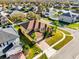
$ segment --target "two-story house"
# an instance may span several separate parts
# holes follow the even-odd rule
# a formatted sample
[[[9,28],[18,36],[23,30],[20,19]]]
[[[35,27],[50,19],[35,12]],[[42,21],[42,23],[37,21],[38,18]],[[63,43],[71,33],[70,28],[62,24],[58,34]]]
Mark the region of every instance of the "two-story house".
[[[63,13],[63,14],[59,16],[59,20],[65,22],[69,23],[73,23],[77,21],[76,17],[78,16],[70,13]]]
[[[11,57],[9,56],[14,55],[20,52],[22,52],[22,46],[20,44],[19,36],[17,32],[11,27],[12,28],[3,28],[5,29],[1,28],[0,29],[0,56],[6,55],[4,56],[9,57]]]

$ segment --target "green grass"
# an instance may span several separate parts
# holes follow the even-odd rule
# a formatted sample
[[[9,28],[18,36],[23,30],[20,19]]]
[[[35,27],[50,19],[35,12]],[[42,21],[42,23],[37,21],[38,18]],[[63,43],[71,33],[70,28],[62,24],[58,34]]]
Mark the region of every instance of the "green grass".
[[[52,22],[53,21],[48,18],[44,18],[42,19],[48,22]]]
[[[36,45],[32,46],[29,50],[28,55],[27,54],[26,59],[33,59],[33,57],[40,53],[41,52],[42,52],[38,46]]]
[[[71,35],[72,34],[64,30],[60,29],[58,30],[62,31],[62,32],[67,35]]]
[[[71,36],[66,36],[66,38],[61,42],[52,48],[54,48],[54,49],[58,50],[64,46],[70,41],[71,41],[73,37]]]
[[[43,51],[35,44],[33,46],[31,40],[30,42],[28,38],[23,35],[21,35],[20,40],[22,42],[23,46],[23,51],[26,56],[26,59],[34,59],[32,58],[41,52]]]
[[[51,37],[46,39],[46,42],[51,46],[52,45],[61,39],[62,39],[63,35],[60,31],[57,31],[54,36]]]
[[[23,45],[30,45],[31,43],[31,42],[28,38],[23,35],[20,35],[20,41],[21,41]]]
[[[18,31],[20,28],[20,26],[16,25],[13,27]]]
[[[37,59],[48,59],[46,55],[44,54]]]
[[[66,27],[76,30],[79,30],[79,23],[73,23],[75,24],[71,24]]]

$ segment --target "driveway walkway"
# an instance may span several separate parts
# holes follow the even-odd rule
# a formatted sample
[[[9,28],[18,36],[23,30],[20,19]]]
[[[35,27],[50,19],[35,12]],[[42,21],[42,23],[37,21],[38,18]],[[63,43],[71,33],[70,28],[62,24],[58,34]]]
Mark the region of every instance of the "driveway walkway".
[[[44,39],[42,42],[38,43],[38,45],[43,52],[44,52],[49,59],[51,56],[52,55],[56,52],[56,50],[52,48],[50,48],[50,47],[45,41]],[[52,53],[51,54],[51,52],[52,52]]]

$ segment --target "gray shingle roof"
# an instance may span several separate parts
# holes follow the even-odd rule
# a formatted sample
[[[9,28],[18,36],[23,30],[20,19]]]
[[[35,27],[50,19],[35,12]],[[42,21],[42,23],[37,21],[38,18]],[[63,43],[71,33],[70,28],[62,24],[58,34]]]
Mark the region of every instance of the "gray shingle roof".
[[[71,17],[70,13],[66,13],[62,14],[62,16],[66,16]]]
[[[5,42],[11,40],[18,38],[18,36],[15,31],[11,28],[7,28],[5,29],[0,29],[0,44]]]
[[[77,19],[79,19],[79,16],[77,16]]]

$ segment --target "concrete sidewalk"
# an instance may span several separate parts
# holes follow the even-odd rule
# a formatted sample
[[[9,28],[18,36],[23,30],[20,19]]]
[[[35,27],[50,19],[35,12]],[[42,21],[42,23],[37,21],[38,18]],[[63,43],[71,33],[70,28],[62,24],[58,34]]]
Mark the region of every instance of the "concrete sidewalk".
[[[38,43],[38,45],[43,52],[45,53],[48,58],[50,58],[56,51],[56,50],[49,46],[45,41],[44,39],[42,42]],[[51,54],[51,52],[52,52],[52,53]]]

